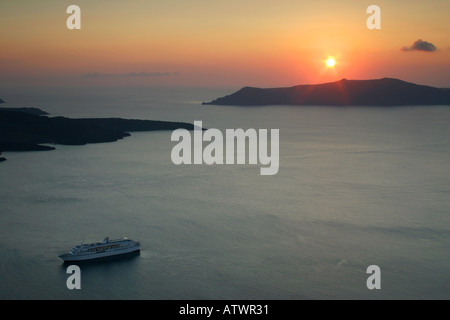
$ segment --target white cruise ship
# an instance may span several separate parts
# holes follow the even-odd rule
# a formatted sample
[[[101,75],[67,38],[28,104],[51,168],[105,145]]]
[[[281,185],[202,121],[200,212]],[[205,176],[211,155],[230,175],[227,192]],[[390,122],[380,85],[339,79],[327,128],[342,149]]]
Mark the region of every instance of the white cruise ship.
[[[63,254],[59,255],[60,258],[66,262],[73,261],[80,261],[113,256],[123,254],[134,252],[140,250],[140,243],[127,238],[122,238],[114,240],[110,240],[107,236],[103,241],[97,243],[85,244],[78,245],[72,248],[70,252]]]

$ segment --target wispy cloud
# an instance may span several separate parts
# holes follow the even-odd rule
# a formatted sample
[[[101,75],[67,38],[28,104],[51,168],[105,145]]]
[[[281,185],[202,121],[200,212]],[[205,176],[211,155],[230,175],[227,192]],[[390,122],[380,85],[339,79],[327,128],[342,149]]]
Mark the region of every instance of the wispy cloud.
[[[100,77],[158,77],[173,76],[177,76],[180,74],[177,72],[131,72],[129,73],[110,74],[104,73],[89,73],[81,75],[84,77],[89,77],[93,78]]]
[[[437,48],[431,43],[420,39],[416,41],[409,47],[403,47],[402,46],[401,51],[418,51],[433,52],[437,50]]]

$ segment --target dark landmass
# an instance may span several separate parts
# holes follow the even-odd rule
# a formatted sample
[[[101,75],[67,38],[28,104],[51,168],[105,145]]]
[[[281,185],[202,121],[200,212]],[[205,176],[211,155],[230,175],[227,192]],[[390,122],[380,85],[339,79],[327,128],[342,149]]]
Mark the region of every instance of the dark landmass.
[[[32,151],[51,150],[55,148],[46,146],[39,145],[43,144],[82,145],[90,143],[112,142],[131,135],[127,132],[143,131],[172,130],[180,128],[189,130],[193,130],[194,126],[188,123],[145,120],[139,120],[111,118],[74,119],[62,117],[51,117],[43,116],[17,111],[4,110],[0,107],[0,152],[9,151]]]
[[[56,149],[54,147],[36,144],[31,143],[11,142],[0,142],[0,150],[5,151],[47,151]]]
[[[0,108],[0,110],[9,111],[14,111],[27,113],[37,115],[48,115],[48,113],[38,108],[32,107],[23,107],[21,108]]]
[[[335,82],[313,85],[301,85],[292,87],[280,88],[270,88],[266,89],[246,87],[230,95],[208,102],[202,103],[205,105],[225,105],[246,106],[279,105],[316,105],[339,106],[396,106],[419,105],[450,105],[450,90],[415,84],[396,79],[384,78],[383,79],[367,80],[347,80],[345,79]]]
[[[2,99],[0,99],[0,104],[3,103],[7,103]]]

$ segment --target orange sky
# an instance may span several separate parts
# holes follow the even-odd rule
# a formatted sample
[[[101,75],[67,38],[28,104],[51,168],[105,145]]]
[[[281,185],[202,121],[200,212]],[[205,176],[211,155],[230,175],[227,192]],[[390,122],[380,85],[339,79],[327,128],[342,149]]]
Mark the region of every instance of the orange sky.
[[[271,0],[238,0],[217,1],[195,0],[115,0],[103,1],[81,0],[74,1],[56,0],[16,0],[0,2],[0,37],[2,44],[0,55],[0,86],[42,85],[167,86],[253,86],[270,87],[334,81],[342,78],[359,79],[393,77],[422,84],[450,87],[450,24],[448,20],[450,0],[418,1],[382,1],[366,2],[358,0],[329,1]],[[82,12],[82,30],[68,30],[66,26],[66,8],[73,3],[79,5]],[[366,26],[367,14],[366,9],[371,3],[381,7],[381,30],[369,30]],[[411,46],[418,38],[431,43],[438,48],[433,52],[415,50],[401,51],[402,47]],[[329,55],[336,57],[336,67],[325,68],[325,61]]]

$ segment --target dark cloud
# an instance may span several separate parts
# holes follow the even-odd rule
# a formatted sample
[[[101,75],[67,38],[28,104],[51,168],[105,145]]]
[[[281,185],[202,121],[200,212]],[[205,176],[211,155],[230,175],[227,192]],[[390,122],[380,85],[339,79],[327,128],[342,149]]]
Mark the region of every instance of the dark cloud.
[[[420,51],[433,52],[437,50],[437,48],[431,43],[420,39],[416,41],[409,47],[404,47],[400,49],[403,51]]]
[[[176,76],[180,74],[177,72],[132,72],[130,73],[113,74],[95,73],[88,73],[83,75],[83,77],[93,77],[91,78],[100,77],[155,77],[172,76]]]

